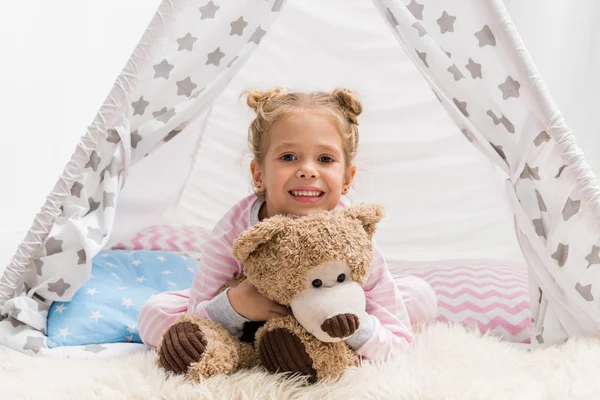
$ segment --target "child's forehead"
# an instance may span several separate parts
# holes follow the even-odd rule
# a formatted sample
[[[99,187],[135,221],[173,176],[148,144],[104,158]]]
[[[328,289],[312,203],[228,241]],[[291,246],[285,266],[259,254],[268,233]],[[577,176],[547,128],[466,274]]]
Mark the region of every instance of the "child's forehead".
[[[271,128],[270,136],[270,147],[274,148],[306,146],[317,147],[342,147],[342,140],[341,135],[336,126],[327,118],[323,116],[301,118],[301,117],[285,118]]]
[[[318,129],[327,130],[331,129],[338,130],[333,120],[333,115],[332,115],[324,110],[312,109],[300,109],[288,112],[281,116],[279,121],[271,128],[274,129],[287,130]]]

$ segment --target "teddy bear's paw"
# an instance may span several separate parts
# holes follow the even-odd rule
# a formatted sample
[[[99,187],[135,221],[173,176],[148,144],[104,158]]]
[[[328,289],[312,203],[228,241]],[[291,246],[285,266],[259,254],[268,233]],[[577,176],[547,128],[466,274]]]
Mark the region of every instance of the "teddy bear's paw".
[[[313,361],[306,351],[305,346],[297,336],[285,328],[275,328],[275,329],[265,332],[259,344],[258,351],[261,363],[270,373],[289,373],[293,375],[299,375],[308,376],[310,382],[316,382],[316,372],[313,366]]]
[[[206,339],[200,327],[189,321],[183,321],[174,324],[165,332],[161,346],[159,350],[159,360],[164,369],[170,372],[178,374],[185,374],[191,365],[199,362],[206,349],[207,344]]]
[[[342,339],[350,337],[359,327],[359,318],[354,314],[347,313],[343,314],[339,314],[324,321],[322,325],[321,324],[321,329],[326,333],[332,338],[338,338]]]

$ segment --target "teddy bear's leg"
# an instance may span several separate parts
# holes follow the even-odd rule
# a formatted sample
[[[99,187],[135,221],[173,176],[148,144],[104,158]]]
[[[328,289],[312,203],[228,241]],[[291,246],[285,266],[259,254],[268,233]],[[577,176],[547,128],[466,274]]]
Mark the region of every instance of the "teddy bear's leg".
[[[239,362],[239,369],[249,369],[260,365],[260,360],[257,353],[252,344],[240,342],[238,352],[240,361]]]
[[[249,357],[246,350],[242,350],[241,343],[230,335],[225,329],[213,321],[189,315],[182,315],[163,333],[163,338],[157,349],[158,355],[157,363],[166,370],[178,374],[185,374],[193,380],[198,380],[202,377],[207,378],[220,374],[231,374],[239,368],[241,360],[248,364],[244,358]]]
[[[358,366],[358,358],[352,350],[343,342],[331,343],[321,342],[308,332],[292,316],[270,319],[256,334],[256,346],[261,363],[269,372],[285,372],[307,376],[310,382],[330,378],[338,378],[342,376],[347,367]]]
[[[285,328],[276,327],[271,330],[266,329],[261,337],[257,339],[257,352],[262,365],[271,373],[290,373],[293,375],[300,375],[308,377],[309,382],[315,382],[317,374],[313,366],[313,362],[300,338],[293,332]]]

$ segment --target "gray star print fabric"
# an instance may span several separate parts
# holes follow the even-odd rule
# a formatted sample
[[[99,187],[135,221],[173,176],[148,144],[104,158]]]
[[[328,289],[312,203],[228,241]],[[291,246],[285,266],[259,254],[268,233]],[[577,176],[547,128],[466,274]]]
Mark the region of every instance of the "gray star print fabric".
[[[0,307],[4,320],[0,321],[0,343],[29,354],[43,354],[46,349],[46,321],[48,310],[53,301],[68,301],[90,277],[92,259],[106,244],[111,233],[120,191],[126,182],[129,168],[177,136],[191,119],[209,109],[211,104],[259,44],[284,5],[282,0],[232,2],[217,0],[164,1],[84,138],[36,222],[36,226],[19,250],[6,272],[0,287]]]
[[[506,193],[515,215],[515,224],[519,242],[530,267],[532,312],[535,331],[531,341],[535,344],[559,343],[576,334],[595,335],[600,334],[600,243],[598,239],[600,232],[600,188],[574,142],[573,136],[547,93],[542,81],[530,60],[501,1],[468,0],[453,2],[431,0],[375,1],[375,5],[429,83],[435,94],[466,138],[506,174]]]

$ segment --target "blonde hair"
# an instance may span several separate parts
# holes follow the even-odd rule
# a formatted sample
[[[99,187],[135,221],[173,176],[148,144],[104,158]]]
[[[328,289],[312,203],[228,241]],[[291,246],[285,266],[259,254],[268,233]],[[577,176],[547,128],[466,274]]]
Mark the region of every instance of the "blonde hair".
[[[247,96],[246,100],[248,105],[255,111],[256,116],[250,125],[248,135],[248,143],[256,162],[262,165],[269,140],[269,131],[274,124],[289,115],[308,109],[316,109],[323,112],[337,128],[342,138],[345,162],[346,167],[350,166],[356,155],[359,140],[358,121],[357,117],[362,113],[363,108],[357,94],[349,89],[337,88],[329,92],[290,92],[283,88],[275,88],[268,91],[246,91]]]

